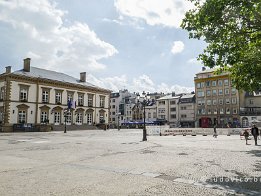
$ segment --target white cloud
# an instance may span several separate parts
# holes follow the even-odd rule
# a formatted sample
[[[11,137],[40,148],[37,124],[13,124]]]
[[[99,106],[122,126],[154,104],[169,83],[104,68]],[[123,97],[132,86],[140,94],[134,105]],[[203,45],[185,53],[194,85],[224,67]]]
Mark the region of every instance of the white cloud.
[[[173,85],[171,86],[164,83],[158,84],[160,85],[155,85],[155,84],[150,77],[146,75],[142,75],[138,77],[133,79],[132,81],[128,81],[128,78],[124,75],[119,77],[115,76],[116,77],[99,78],[99,79],[90,74],[87,77],[87,81],[98,86],[112,90],[114,92],[118,92],[118,91],[123,89],[127,89],[131,92],[140,92],[140,93],[144,91],[147,92],[158,92],[169,93],[173,92],[180,93],[189,93],[193,91],[194,91],[194,87],[185,87],[177,85]]]
[[[173,54],[181,53],[184,49],[184,43],[181,41],[175,41],[173,44],[171,51]]]
[[[161,0],[160,2],[157,0],[114,0],[114,4],[120,14],[133,18],[133,20],[144,20],[147,24],[152,25],[161,25],[171,27],[179,28],[181,22],[184,17],[185,12],[194,7],[191,2],[184,0]]]
[[[11,48],[12,45],[16,46],[15,50],[19,55],[24,55],[24,57],[31,57],[33,66],[37,66],[58,71],[69,72],[74,75],[80,71],[87,71],[89,72],[101,70],[107,67],[103,64],[99,63],[99,59],[107,58],[117,53],[118,52],[114,46],[98,38],[94,31],[89,28],[87,24],[75,21],[70,25],[66,25],[64,24],[66,12],[57,8],[55,4],[53,4],[48,0],[40,0],[36,1],[26,0],[17,0],[15,1],[0,1],[0,25],[4,26],[8,34],[6,37]],[[4,50],[0,52],[4,54]]]

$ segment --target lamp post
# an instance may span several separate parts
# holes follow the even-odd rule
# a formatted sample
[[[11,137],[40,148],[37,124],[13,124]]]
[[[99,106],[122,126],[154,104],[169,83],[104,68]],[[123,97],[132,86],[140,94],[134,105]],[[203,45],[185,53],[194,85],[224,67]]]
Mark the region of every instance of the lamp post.
[[[142,141],[147,141],[147,137],[146,124],[145,119],[146,121],[146,115],[145,106],[148,104],[149,100],[149,95],[148,97],[145,93],[145,96],[142,98],[144,98],[141,102],[139,101],[140,97],[138,95],[138,102],[140,102],[142,104],[143,108],[143,137]]]
[[[67,109],[64,113],[65,121],[65,128],[64,126],[65,130],[64,128],[64,133],[67,133],[67,125],[66,127],[67,119]]]

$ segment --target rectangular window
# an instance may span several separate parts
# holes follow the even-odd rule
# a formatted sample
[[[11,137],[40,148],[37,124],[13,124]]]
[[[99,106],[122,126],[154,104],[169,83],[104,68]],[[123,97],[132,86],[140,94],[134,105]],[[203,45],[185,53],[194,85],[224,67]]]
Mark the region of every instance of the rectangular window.
[[[186,118],[188,116],[185,114],[181,114],[181,118]]]
[[[28,93],[28,90],[23,88],[20,88],[20,101],[27,101],[28,94],[27,96]]]
[[[201,87],[200,83],[197,83],[197,88],[201,88]]]
[[[237,98],[236,97],[232,97],[232,104],[236,104],[237,102]]]
[[[216,81],[212,81],[212,86],[216,86]]]
[[[227,86],[229,85],[229,80],[227,79],[224,80],[224,85]]]
[[[28,100],[29,87],[31,87],[29,85],[19,84],[20,88],[19,93],[19,100],[22,102],[27,102]]]
[[[217,114],[217,108],[214,108],[214,114]]]
[[[201,88],[204,88],[205,84],[204,82],[201,82]]]
[[[204,97],[204,92],[202,91],[198,91],[197,94],[198,97]]]
[[[49,101],[49,91],[45,90],[43,90],[42,95],[42,102],[44,103],[48,103]]]
[[[181,110],[186,110],[187,109],[186,106],[181,106]]]
[[[100,107],[105,107],[105,96],[100,96]]]
[[[205,109],[203,107],[202,109],[198,109],[198,114],[205,114]]]
[[[230,114],[230,108],[226,108],[226,114]]]
[[[237,114],[237,108],[233,108],[233,114]]]
[[[159,101],[159,105],[165,105],[165,101]]]
[[[171,112],[175,112],[176,110],[176,108],[170,108],[170,110]]]
[[[69,101],[73,101],[73,92],[67,92],[67,99],[68,103]]]
[[[88,106],[91,107],[93,106],[93,95],[89,94],[88,97]]]
[[[170,101],[170,105],[175,105],[176,103],[176,101]]]
[[[218,80],[218,86],[222,86],[223,85],[223,81],[222,80]]]
[[[165,113],[165,108],[159,108],[158,111],[159,114]]]
[[[59,112],[55,112],[54,115],[54,123],[55,125],[59,125],[61,121],[61,113]]]
[[[219,95],[223,95],[223,90],[221,89],[219,89]]]
[[[210,81],[206,81],[206,87],[210,87],[211,82]]]
[[[217,104],[217,100],[215,99],[212,100],[213,105],[216,105]]]
[[[198,100],[198,105],[200,106],[201,105],[205,105],[205,100]]]
[[[229,95],[229,89],[227,87],[225,90],[225,94],[228,95]]]
[[[65,117],[66,121],[66,124],[71,125],[72,119],[72,113],[70,112],[66,112],[66,119]]]
[[[219,99],[219,105],[223,105],[223,99]]]
[[[1,87],[0,92],[0,101],[4,100],[4,96],[5,92],[4,87]]]
[[[19,111],[18,114],[18,123],[22,123],[22,124],[26,123],[26,111]]]
[[[89,126],[90,124],[91,126],[93,117],[92,113],[88,113],[87,116],[87,122]],[[114,120],[115,122],[115,117]]]
[[[211,94],[211,90],[207,90],[206,92],[207,96],[210,96]]]
[[[171,117],[173,119],[177,118],[176,117],[176,114],[172,114]]]
[[[230,98],[226,98],[226,100],[225,98],[226,104],[230,104]]]
[[[208,109],[208,114],[211,114],[211,109]]]
[[[250,99],[249,102],[250,105],[253,105],[254,104],[254,100],[252,99]]]
[[[62,93],[60,91],[56,91],[55,98],[55,103],[57,104],[61,104],[62,102]]]
[[[223,108],[220,108],[220,114],[224,114],[224,112]]]
[[[41,116],[40,117],[41,123],[46,124],[48,123],[48,115],[46,111],[42,111],[44,112],[41,112]]]
[[[215,96],[217,95],[217,90],[215,89],[212,90],[212,95]]]
[[[81,113],[77,113],[76,120],[77,125],[81,125],[83,121],[83,114]]]
[[[83,106],[84,104],[84,94],[78,94],[78,104],[79,106]]]
[[[207,105],[211,105],[212,100],[207,100]]]

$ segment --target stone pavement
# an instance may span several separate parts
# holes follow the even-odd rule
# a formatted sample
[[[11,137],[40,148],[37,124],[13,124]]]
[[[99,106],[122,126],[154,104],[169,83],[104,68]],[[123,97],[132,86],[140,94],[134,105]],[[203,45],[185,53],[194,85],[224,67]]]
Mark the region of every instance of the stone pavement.
[[[249,141],[250,145],[245,145],[245,141],[238,136],[220,136],[216,139],[211,136],[148,136],[148,142],[141,142],[142,136],[142,130],[110,130],[106,131],[98,130],[90,130],[86,131],[78,131],[38,133],[0,133],[0,196],[23,195],[29,196],[35,195],[137,195],[261,195],[261,146],[255,146],[253,140]],[[261,144],[261,140],[257,141]]]

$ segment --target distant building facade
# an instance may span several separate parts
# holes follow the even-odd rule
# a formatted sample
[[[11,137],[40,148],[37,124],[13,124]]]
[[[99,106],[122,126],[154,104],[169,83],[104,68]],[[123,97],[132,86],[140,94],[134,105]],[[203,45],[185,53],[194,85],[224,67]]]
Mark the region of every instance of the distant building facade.
[[[24,59],[24,66],[22,70],[12,72],[10,66],[6,67],[6,72],[0,75],[0,122],[3,131],[13,131],[13,124],[29,124],[36,125],[47,124],[51,125],[54,130],[64,124],[77,126],[80,128],[85,128],[89,125],[93,125],[102,122],[108,123],[109,113],[109,99],[111,91],[109,90],[98,87],[86,82],[86,73],[84,72],[80,73],[79,79],[70,76],[65,74],[48,70],[32,67],[31,66],[31,59],[29,58]]]
[[[240,116],[242,127],[248,127],[252,125],[252,123],[254,123],[261,127],[261,89],[260,91],[250,92],[252,93],[246,92],[242,92],[244,93],[240,94],[240,101],[241,99],[240,106]]]
[[[161,121],[165,121],[172,127],[195,127],[195,95],[194,93],[188,94],[185,93],[181,94],[175,94],[174,92],[156,100],[157,104],[157,119]]]
[[[193,93],[189,94],[184,94],[180,97],[179,102],[179,123],[181,127],[195,127],[195,94]]]
[[[136,95],[135,93],[131,93],[126,89],[122,90],[118,91],[120,92],[115,92],[111,93],[110,98],[110,123],[116,125],[120,125],[125,122],[132,120],[133,116],[133,108],[136,102]]]
[[[235,127],[240,125],[240,117],[239,113],[240,109],[240,98],[238,90],[232,86],[232,84],[229,73],[225,73],[220,75],[215,75],[213,69],[206,70],[204,67],[201,72],[197,73],[194,79],[195,84],[196,104],[195,112],[196,114],[196,127],[212,127],[216,124],[221,127],[231,126]]]

